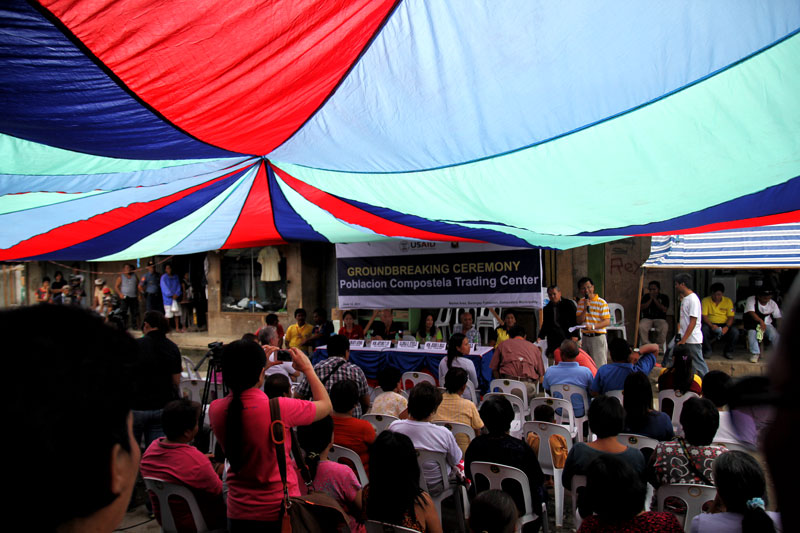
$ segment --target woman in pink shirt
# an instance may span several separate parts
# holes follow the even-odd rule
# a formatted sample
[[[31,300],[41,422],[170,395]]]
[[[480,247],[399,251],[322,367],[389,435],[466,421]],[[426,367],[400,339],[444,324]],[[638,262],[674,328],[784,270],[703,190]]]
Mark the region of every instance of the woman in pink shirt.
[[[271,418],[268,398],[261,389],[263,383],[267,356],[277,348],[260,346],[252,341],[240,340],[226,345],[223,351],[223,370],[224,380],[231,392],[224,398],[212,402],[209,413],[212,428],[225,453],[230,465],[227,478],[228,492],[228,515],[229,531],[233,533],[257,529],[261,531],[280,531],[280,515],[283,487],[277,461],[276,450],[269,437]],[[282,420],[286,427],[307,425],[330,414],[331,404],[324,386],[316,375],[308,358],[299,349],[291,348],[294,368],[306,375],[314,401],[285,398],[279,399]],[[296,471],[290,467],[286,473],[289,496],[300,496]],[[287,431],[285,447],[286,461],[290,465],[291,435]]]

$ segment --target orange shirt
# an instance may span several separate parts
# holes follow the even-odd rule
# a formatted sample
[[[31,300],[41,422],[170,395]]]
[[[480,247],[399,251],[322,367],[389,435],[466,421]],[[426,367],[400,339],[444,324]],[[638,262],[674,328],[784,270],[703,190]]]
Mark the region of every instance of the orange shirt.
[[[369,458],[368,447],[374,441],[376,436],[374,428],[368,421],[352,417],[346,417],[332,416],[334,423],[334,444],[348,448],[352,450],[359,455],[363,464],[366,473],[369,474]]]
[[[579,365],[584,367],[589,368],[592,373],[593,377],[597,374],[597,368],[592,358],[584,350],[580,349],[577,357],[575,360]],[[561,355],[560,348],[557,348],[554,352],[554,360],[556,364],[561,362]]]

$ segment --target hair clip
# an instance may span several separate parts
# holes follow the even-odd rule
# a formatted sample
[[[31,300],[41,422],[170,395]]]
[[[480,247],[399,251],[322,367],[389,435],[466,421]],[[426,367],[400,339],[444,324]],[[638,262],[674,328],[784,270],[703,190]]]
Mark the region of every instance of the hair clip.
[[[746,504],[748,509],[754,509],[759,508],[763,510],[765,509],[765,503],[763,499],[761,498],[756,497],[747,501]]]

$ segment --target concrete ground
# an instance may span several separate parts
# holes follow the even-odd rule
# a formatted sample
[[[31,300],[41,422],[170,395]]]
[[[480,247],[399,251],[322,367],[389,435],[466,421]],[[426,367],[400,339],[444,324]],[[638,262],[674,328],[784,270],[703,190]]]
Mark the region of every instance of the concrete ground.
[[[750,354],[744,345],[737,346],[733,361],[722,357],[721,346],[718,342],[716,348],[706,360],[710,370],[721,370],[736,378],[748,375],[766,375],[769,351],[755,364],[749,361]],[[217,341],[226,343],[236,340],[241,336],[216,337],[204,332],[171,333],[167,336],[181,348],[181,353],[197,363],[208,350],[208,344]],[[144,504],[144,496],[139,489],[138,505],[129,510],[117,531],[127,531],[141,533],[157,532],[161,529],[155,519],[150,519]],[[573,521],[570,515],[571,505],[570,493],[566,491],[564,505],[564,525],[558,531],[569,531],[573,529]],[[552,487],[548,491],[548,508],[550,531],[556,531],[554,514],[555,508]],[[453,511],[445,508],[443,513],[444,531],[455,531]],[[661,370],[660,365],[651,372],[650,377],[654,384]],[[205,375],[205,366],[200,372]]]

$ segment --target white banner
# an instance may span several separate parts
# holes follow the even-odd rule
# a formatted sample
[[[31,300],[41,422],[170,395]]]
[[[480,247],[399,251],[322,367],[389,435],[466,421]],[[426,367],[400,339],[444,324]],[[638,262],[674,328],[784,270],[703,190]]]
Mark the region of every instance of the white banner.
[[[339,305],[343,309],[470,307],[542,307],[541,251],[537,249],[507,247],[489,244],[424,242],[418,241],[386,241],[336,245]]]

